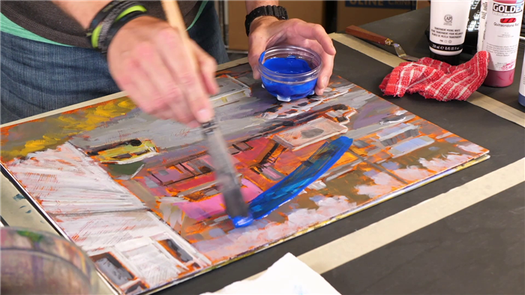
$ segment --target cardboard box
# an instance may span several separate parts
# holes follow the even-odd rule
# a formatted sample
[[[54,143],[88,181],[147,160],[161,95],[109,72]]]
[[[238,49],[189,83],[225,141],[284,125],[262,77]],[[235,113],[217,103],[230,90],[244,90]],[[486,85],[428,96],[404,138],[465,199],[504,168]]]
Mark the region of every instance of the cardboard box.
[[[229,22],[228,31],[228,48],[232,50],[248,50],[248,39],[245,32],[245,25],[244,25],[246,14],[245,1],[228,1],[228,18]],[[308,22],[324,25],[325,6],[324,1],[280,1],[280,5],[286,8],[290,18],[298,18]]]
[[[430,6],[430,0],[417,0],[416,9],[418,9],[425,8]]]
[[[338,1],[337,14],[337,31],[344,31],[347,26],[354,25],[361,25],[411,11],[413,8],[413,1],[403,1],[359,0],[347,0],[345,1]]]

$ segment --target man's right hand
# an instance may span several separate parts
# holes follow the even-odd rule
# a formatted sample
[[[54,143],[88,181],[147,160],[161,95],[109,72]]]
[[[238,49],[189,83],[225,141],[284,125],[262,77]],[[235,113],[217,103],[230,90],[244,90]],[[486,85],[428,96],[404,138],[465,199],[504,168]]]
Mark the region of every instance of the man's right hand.
[[[213,115],[213,109],[209,100],[209,96],[218,93],[218,87],[215,79],[216,61],[199,47],[192,39],[183,41],[186,36],[176,29],[170,27],[168,23],[159,19],[147,16],[142,16],[131,21],[122,27],[117,33],[110,44],[107,55],[110,72],[119,87],[145,112],[163,119],[173,119],[193,127],[210,120]],[[197,65],[192,67],[191,58],[195,58]]]

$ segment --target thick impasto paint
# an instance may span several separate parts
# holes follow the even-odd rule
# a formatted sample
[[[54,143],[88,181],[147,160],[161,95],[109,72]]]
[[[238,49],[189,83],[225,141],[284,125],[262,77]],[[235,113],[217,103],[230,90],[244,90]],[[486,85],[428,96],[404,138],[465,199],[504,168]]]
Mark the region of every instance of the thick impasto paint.
[[[214,171],[199,129],[191,129],[178,123],[157,119],[141,112],[125,97],[24,123],[2,128],[1,163],[59,228],[89,254],[105,278],[121,293],[138,293],[181,281],[322,226],[487,158],[487,150],[455,135],[339,77],[332,77],[329,89],[322,95],[281,104],[252,79],[249,65],[242,65],[219,73],[220,94],[212,98],[221,128],[227,140],[240,179],[245,200],[250,202],[297,170],[326,143],[344,136],[353,139],[353,143],[332,167],[293,198],[265,217],[254,221],[249,227],[235,228],[226,214],[214,177]]]

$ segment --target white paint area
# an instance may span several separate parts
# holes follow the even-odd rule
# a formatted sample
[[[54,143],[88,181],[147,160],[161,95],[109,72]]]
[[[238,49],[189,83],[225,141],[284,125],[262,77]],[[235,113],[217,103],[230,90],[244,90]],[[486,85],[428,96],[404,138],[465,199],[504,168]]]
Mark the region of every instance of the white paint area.
[[[116,258],[130,272],[153,287],[176,280],[181,273],[189,271],[194,264],[199,265],[193,270],[199,270],[211,265],[211,261],[199,252],[185,240],[176,233],[153,213],[144,210],[140,211],[56,216],[58,223],[74,241],[78,245],[92,257],[99,255],[110,255]],[[166,247],[166,240],[176,247],[175,252],[182,253],[180,257],[176,257],[170,253]],[[118,269],[115,265],[101,270],[103,272],[111,268]]]
[[[446,159],[436,158],[429,160],[431,161],[421,158],[419,161],[423,166],[430,170],[435,171],[442,171],[454,166],[454,163],[460,163],[467,162],[470,157],[469,155],[461,155],[447,154]]]
[[[416,166],[409,166],[409,167],[401,169],[396,169],[395,172],[396,175],[405,180],[410,182],[413,181],[417,181],[421,179],[421,178],[425,178],[429,177],[433,175],[433,173],[425,169],[420,168]]]
[[[371,198],[373,198],[384,195],[388,195],[390,193],[396,189],[394,188],[403,186],[403,184],[390,175],[384,172],[380,172],[376,174],[369,177],[374,181],[375,185],[358,185],[355,187],[360,195],[367,195]]]
[[[92,159],[69,143],[65,143],[54,150],[48,150],[29,154],[26,160],[17,160],[9,166],[9,169],[25,188],[29,194],[41,202],[43,209],[52,214],[86,213],[144,209],[146,208],[140,200],[128,190],[116,182]]]
[[[153,287],[176,280],[181,273],[191,271],[190,265],[198,265],[193,271],[210,266],[212,261],[200,253],[153,213],[149,212],[140,200],[123,186],[113,180],[99,164],[69,143],[65,143],[54,150],[48,150],[29,154],[26,160],[17,160],[9,166],[10,170],[25,188],[29,194],[41,202],[43,208],[50,213],[58,224],[71,239],[91,256],[98,255],[113,256],[137,277]],[[111,265],[111,260],[106,259],[98,265],[102,272],[124,271],[119,266]],[[178,251],[182,251],[187,261],[181,261],[167,250],[161,241],[168,241]]]
[[[479,153],[483,152],[483,148],[477,145],[470,143],[461,143],[463,144],[458,144],[457,147],[465,151],[473,153]]]

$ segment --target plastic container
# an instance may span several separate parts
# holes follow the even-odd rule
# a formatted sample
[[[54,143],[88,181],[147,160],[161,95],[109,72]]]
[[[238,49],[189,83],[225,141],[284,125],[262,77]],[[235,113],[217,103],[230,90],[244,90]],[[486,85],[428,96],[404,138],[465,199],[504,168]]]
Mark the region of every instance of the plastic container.
[[[1,248],[0,252],[1,266],[1,294],[97,294],[100,290],[99,284],[100,280],[96,271],[96,267],[89,257],[79,248],[60,236],[47,233],[12,227],[0,227],[0,234]]]
[[[280,101],[287,102],[313,95],[319,74],[322,62],[320,56],[315,52],[309,49],[293,46],[276,46],[265,51],[259,58],[259,69],[263,85],[266,90]]]

